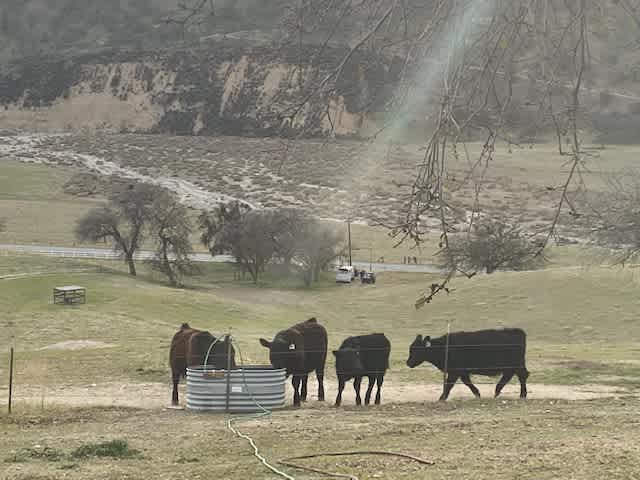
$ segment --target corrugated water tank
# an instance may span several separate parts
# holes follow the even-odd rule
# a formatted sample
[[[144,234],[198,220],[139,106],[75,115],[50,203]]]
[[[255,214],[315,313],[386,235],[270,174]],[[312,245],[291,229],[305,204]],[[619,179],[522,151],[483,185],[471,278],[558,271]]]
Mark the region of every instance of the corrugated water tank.
[[[275,369],[271,366],[261,365],[252,365],[230,370],[214,370],[209,366],[204,366],[187,367],[186,398],[186,409],[204,411],[215,411],[235,413],[244,412],[258,412],[263,411],[256,403],[269,410],[285,407],[285,383],[286,373],[285,369]]]

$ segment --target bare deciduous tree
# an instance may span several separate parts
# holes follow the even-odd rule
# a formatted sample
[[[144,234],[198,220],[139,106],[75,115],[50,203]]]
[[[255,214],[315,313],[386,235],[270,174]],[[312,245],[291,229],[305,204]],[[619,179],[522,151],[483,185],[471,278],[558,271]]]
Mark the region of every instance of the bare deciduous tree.
[[[107,205],[92,209],[79,219],[75,229],[75,236],[82,241],[111,241],[115,250],[120,252],[128,266],[130,275],[136,275],[134,256],[140,247],[144,236],[144,230],[150,220],[153,202],[159,191],[158,187],[141,183],[132,185],[120,192],[112,194]]]
[[[276,251],[275,255],[285,266],[287,270],[290,270],[292,261],[296,254],[297,245],[300,234],[304,229],[309,219],[300,210],[289,208],[284,208],[273,210],[268,213],[271,222],[273,226],[273,232],[276,245]]]
[[[486,218],[481,218],[473,224],[470,234],[466,235],[452,236],[449,242],[449,248],[438,253],[442,266],[449,270],[456,270],[465,272],[484,271],[489,275],[499,269],[505,269],[518,271],[539,266],[543,259],[537,254],[539,245],[525,236],[517,223],[510,223],[505,220]]]
[[[218,207],[212,212],[205,213],[200,216],[200,225],[203,231],[201,238],[204,245],[208,247],[212,254],[221,253],[229,253],[234,257],[239,268],[243,271],[249,272],[254,283],[258,282],[259,276],[277,252],[276,232],[271,211],[253,211],[234,201],[230,206],[222,205]]]
[[[196,271],[196,267],[190,259],[190,255],[193,251],[189,238],[192,230],[188,209],[183,205],[169,192],[165,190],[159,193],[153,203],[151,211],[150,228],[152,241],[156,244],[156,253],[151,265],[154,269],[166,275],[171,285],[175,287],[182,285],[182,278],[186,275],[193,275]]]
[[[320,273],[327,268],[332,261],[341,253],[342,236],[338,234],[332,229],[316,220],[308,219],[297,236],[295,258],[302,270],[303,274],[303,279],[306,286],[310,286],[312,282],[319,282]]]
[[[606,179],[607,187],[605,191],[589,195],[584,204],[587,212],[579,218],[583,225],[591,230],[591,235],[596,244],[614,252],[614,264],[624,264],[631,260],[637,259],[640,254],[640,174],[636,171],[630,170],[618,175],[611,175]]]

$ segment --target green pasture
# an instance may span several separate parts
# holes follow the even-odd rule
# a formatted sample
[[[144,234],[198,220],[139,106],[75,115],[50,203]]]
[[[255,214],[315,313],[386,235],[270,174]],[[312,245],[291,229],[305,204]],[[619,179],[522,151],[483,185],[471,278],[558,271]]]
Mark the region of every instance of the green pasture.
[[[336,285],[329,273],[314,289],[302,288],[298,279],[283,278],[269,272],[257,288],[248,280],[234,280],[233,268],[224,264],[209,264],[187,289],[172,289],[144,268],[137,279],[125,274],[120,262],[94,262],[23,256],[1,256],[0,275],[15,275],[16,271],[33,272],[30,276],[1,279],[0,326],[5,334],[0,339],[0,352],[16,347],[20,381],[35,384],[75,383],[118,380],[134,381],[168,381],[168,349],[171,337],[182,322],[220,334],[229,331],[238,339],[245,362],[267,362],[266,351],[257,343],[260,336],[270,337],[291,324],[315,316],[329,331],[331,348],[335,348],[349,335],[383,331],[392,341],[392,360],[389,381],[414,382],[438,382],[440,377],[434,368],[424,366],[412,371],[404,365],[410,343],[416,334],[442,335],[450,324],[452,331],[507,326],[523,327],[528,335],[528,363],[532,382],[574,384],[598,383],[640,388],[640,346],[637,341],[640,336],[638,285],[633,272],[603,268],[551,268],[534,272],[502,273],[453,280],[451,295],[443,294],[419,311],[412,306],[417,297],[436,277],[430,275],[383,273],[375,285]],[[52,287],[65,284],[79,284],[87,288],[88,303],[80,306],[52,305]],[[108,348],[68,350],[42,349],[59,342],[87,340],[109,344]],[[1,374],[0,385],[6,383],[6,375]]]

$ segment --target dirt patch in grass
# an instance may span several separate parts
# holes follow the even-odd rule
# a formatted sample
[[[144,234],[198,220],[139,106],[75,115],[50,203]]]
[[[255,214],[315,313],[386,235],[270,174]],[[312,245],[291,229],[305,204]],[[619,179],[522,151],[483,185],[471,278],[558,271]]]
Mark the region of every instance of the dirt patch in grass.
[[[105,383],[82,386],[72,385],[58,385],[44,389],[40,386],[17,386],[14,397],[17,404],[79,407],[102,406],[132,407],[150,409],[167,408],[170,403],[171,388],[169,384],[149,383]],[[547,385],[546,384],[528,384],[529,399],[588,400],[603,398],[615,398],[633,394],[629,390],[609,385],[590,384],[584,385]],[[440,384],[409,384],[385,382],[382,391],[382,403],[394,404],[436,402],[443,390]],[[315,382],[309,381],[309,407],[326,408],[332,406],[338,386],[332,381],[325,381],[326,403],[315,402]],[[475,401],[473,396],[466,386],[460,384],[455,386],[451,392],[450,399]],[[519,398],[519,386],[516,382],[506,386],[498,400]],[[476,384],[480,391],[483,399],[491,399],[495,388],[493,384]],[[347,386],[343,395],[343,405],[350,406],[355,404],[355,395],[351,387]],[[287,382],[287,406],[291,404],[292,390]],[[180,398],[183,405],[186,393],[184,383],[180,387]],[[6,397],[1,389],[0,404]],[[366,388],[366,379],[361,392],[363,396]]]
[[[606,369],[607,365],[603,363],[599,362],[588,361],[580,360],[574,361],[567,361],[557,362],[557,365],[567,368],[571,370],[599,370]]]
[[[86,340],[70,340],[48,345],[44,347],[38,349],[39,351],[44,350],[77,350],[86,349],[109,348],[115,347],[116,345],[98,341]]]

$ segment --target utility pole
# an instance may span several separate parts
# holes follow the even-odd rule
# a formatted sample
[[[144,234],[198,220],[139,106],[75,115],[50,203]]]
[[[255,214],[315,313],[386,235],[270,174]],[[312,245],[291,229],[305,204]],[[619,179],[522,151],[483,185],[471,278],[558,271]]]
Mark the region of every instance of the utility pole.
[[[349,259],[349,266],[352,266],[352,256],[351,237],[351,230],[350,226],[351,222],[351,218],[349,217],[347,218],[348,232],[348,239]]]

